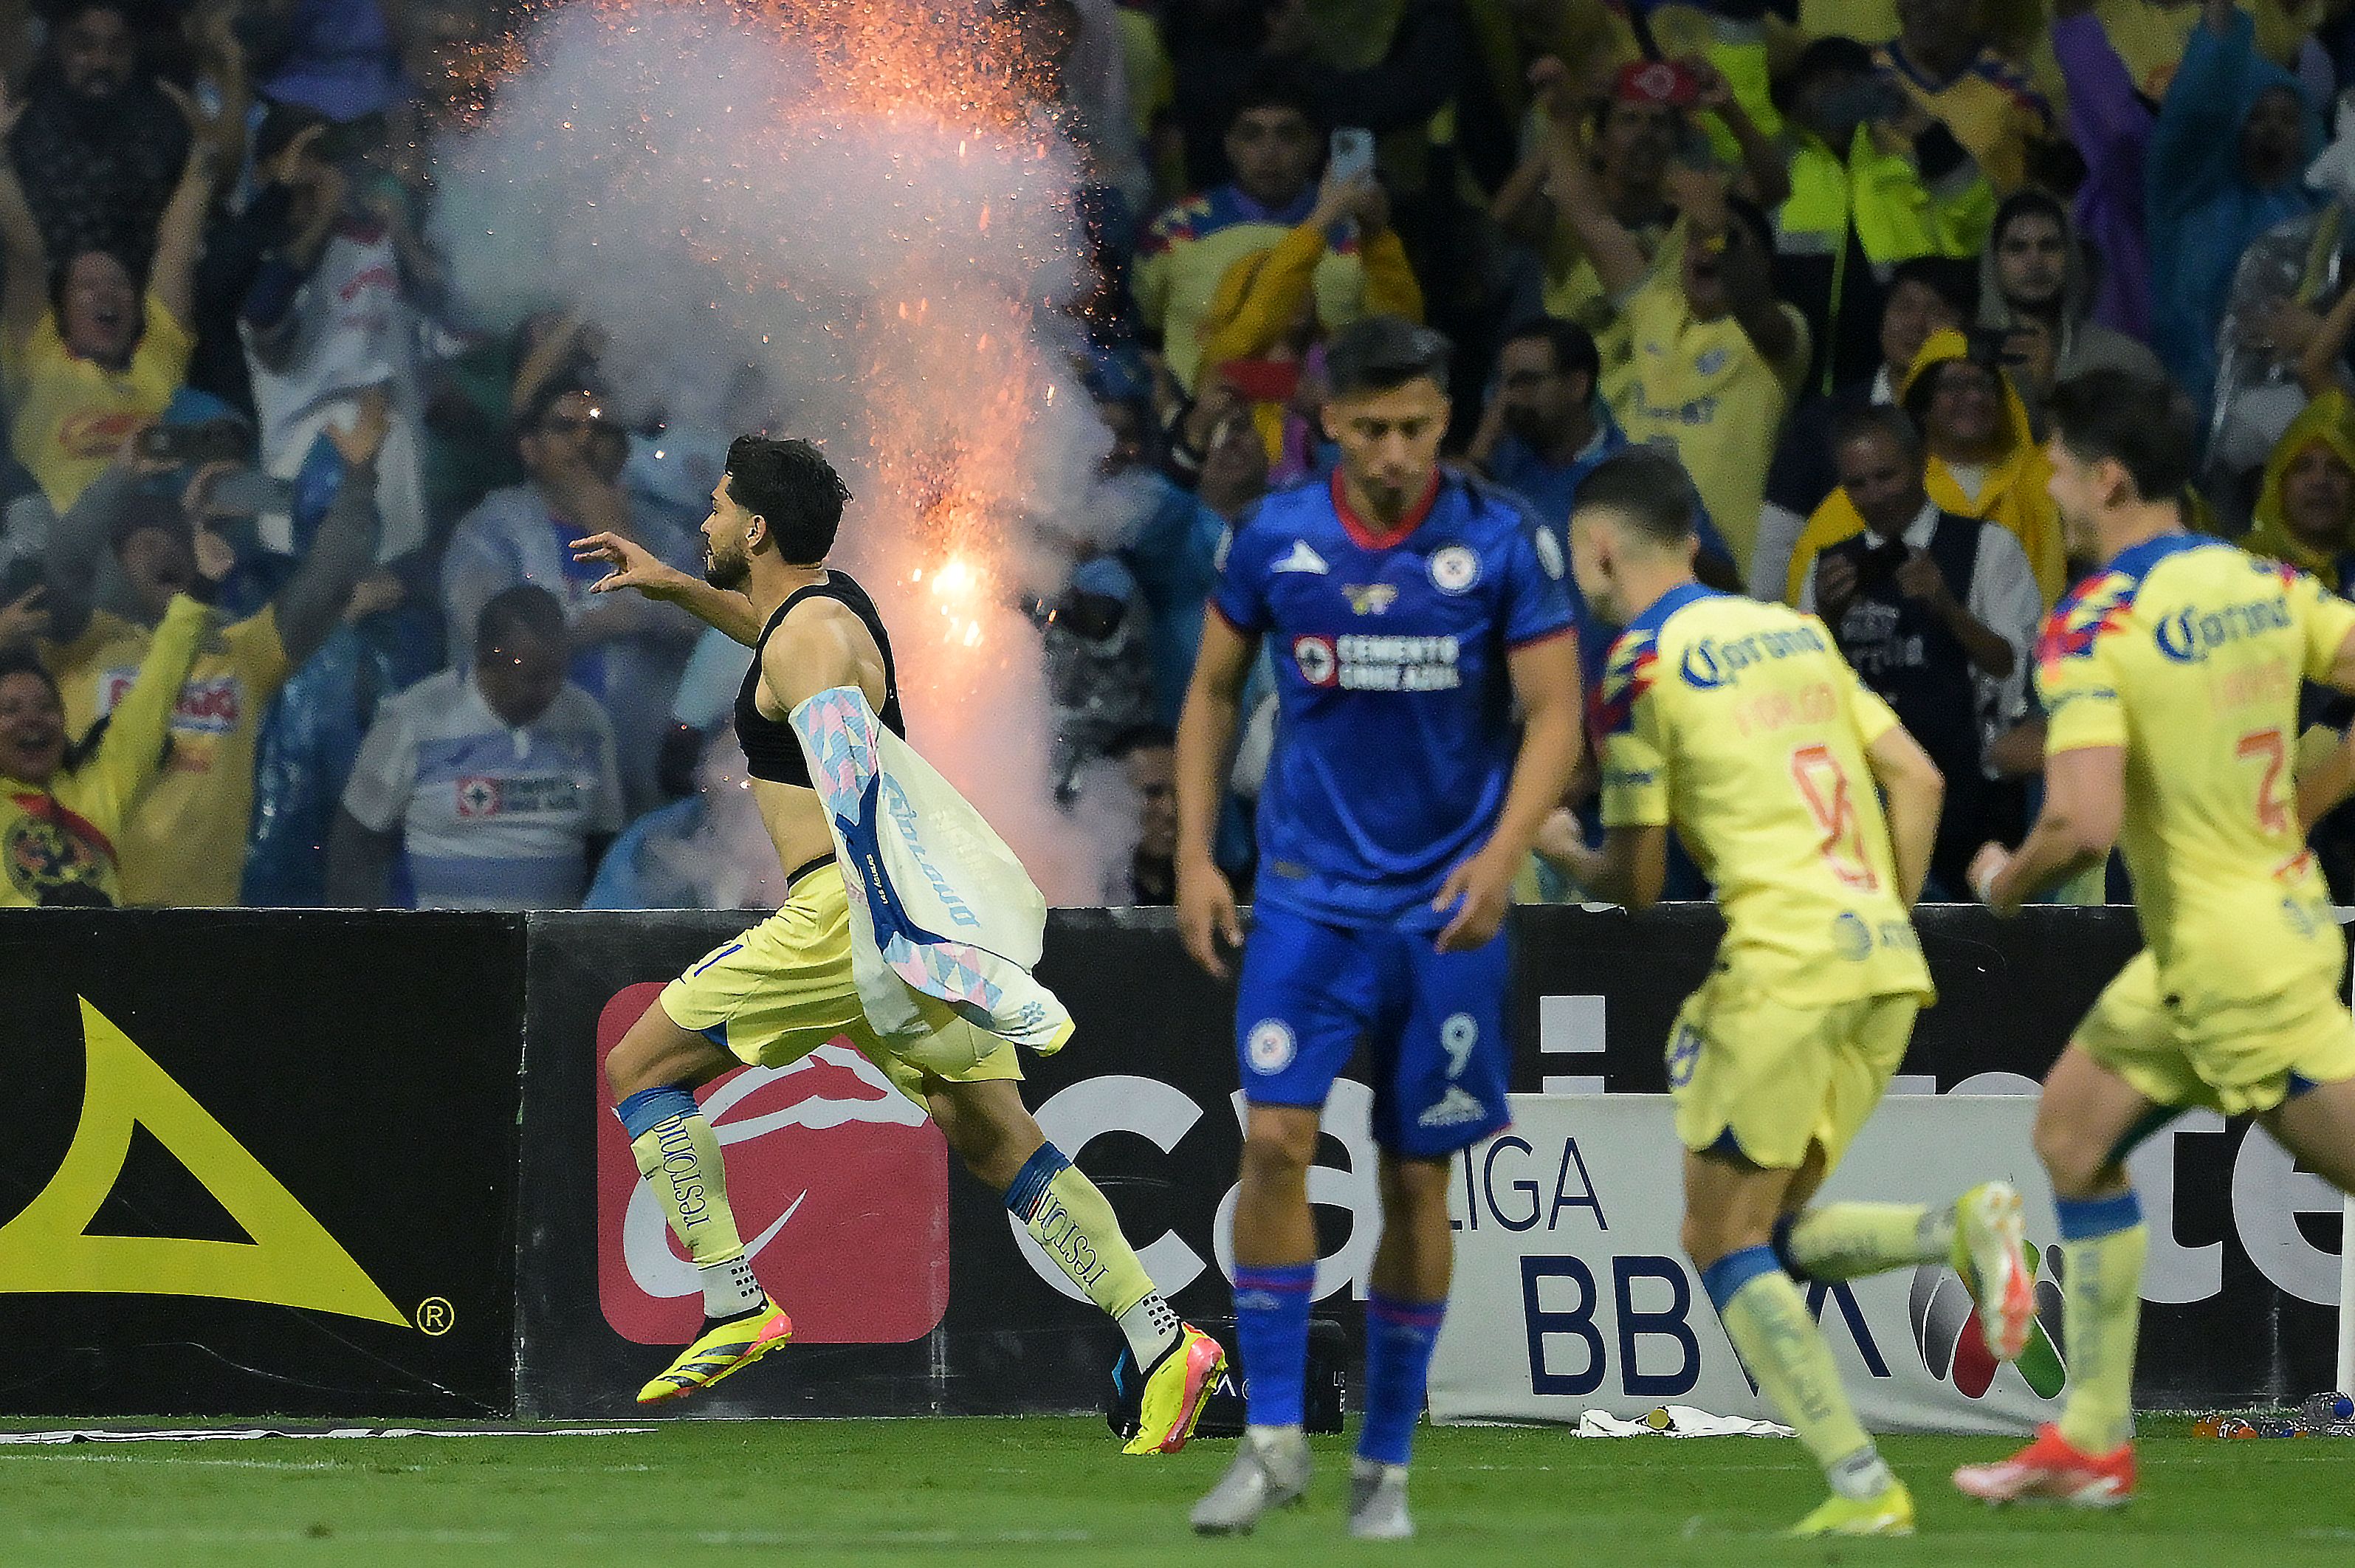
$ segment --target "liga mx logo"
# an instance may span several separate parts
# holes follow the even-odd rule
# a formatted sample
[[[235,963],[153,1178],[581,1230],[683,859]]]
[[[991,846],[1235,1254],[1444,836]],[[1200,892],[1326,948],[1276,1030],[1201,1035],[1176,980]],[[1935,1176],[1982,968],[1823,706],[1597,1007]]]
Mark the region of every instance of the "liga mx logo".
[[[1945,1264],[1931,1264],[1916,1268],[1909,1295],[1909,1317],[1917,1349],[1932,1375],[1974,1401],[1984,1397],[1994,1381],[1998,1364],[1988,1349],[1977,1308],[1963,1281]],[[2066,1368],[2058,1346],[2062,1342],[2062,1255],[2058,1246],[2044,1251],[2042,1276],[2035,1281],[2037,1310],[2026,1348],[2015,1364],[2032,1392],[2047,1400],[2060,1396],[2066,1382]],[[2039,1254],[2032,1246],[2027,1253],[2031,1273],[2037,1272]]]

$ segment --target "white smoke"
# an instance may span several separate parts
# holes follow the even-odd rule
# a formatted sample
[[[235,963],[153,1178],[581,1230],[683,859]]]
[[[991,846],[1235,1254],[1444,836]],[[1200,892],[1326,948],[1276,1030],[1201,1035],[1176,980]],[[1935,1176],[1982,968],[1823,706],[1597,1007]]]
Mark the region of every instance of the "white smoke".
[[[835,558],[868,585],[892,630],[912,739],[1018,849],[1052,901],[1092,901],[1115,847],[1074,833],[1048,794],[1050,725],[1037,635],[1015,607],[1018,592],[1053,592],[1070,562],[1039,537],[1093,538],[1086,496],[1109,441],[1070,360],[1079,338],[1060,308],[1078,285],[1074,154],[1046,119],[927,87],[926,67],[954,76],[996,48],[978,2],[930,7],[804,0],[762,13],[650,0],[622,5],[580,0],[538,19],[524,41],[525,69],[501,87],[486,122],[458,144],[436,148],[440,232],[462,299],[486,325],[556,304],[580,310],[611,334],[604,362],[625,415],[655,410],[817,441],[856,493]]]

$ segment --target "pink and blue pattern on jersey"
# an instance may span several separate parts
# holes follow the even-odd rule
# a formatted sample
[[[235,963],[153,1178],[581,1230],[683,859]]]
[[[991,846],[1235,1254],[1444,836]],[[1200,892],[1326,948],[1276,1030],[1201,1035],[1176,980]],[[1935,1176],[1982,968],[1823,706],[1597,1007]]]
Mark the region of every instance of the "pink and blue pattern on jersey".
[[[911,992],[941,1001],[978,1028],[1049,1051],[1071,1032],[1068,1016],[1030,976],[1023,955],[1035,958],[1044,902],[980,816],[900,740],[886,731],[860,692],[847,687],[817,694],[792,715],[841,859],[854,920],[853,965],[868,1020],[888,1039],[930,1032]]]

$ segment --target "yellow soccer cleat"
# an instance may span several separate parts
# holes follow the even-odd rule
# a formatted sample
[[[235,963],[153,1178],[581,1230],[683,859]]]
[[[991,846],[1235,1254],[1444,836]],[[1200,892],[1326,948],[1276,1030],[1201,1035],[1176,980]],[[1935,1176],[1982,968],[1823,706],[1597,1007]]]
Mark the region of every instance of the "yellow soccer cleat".
[[[1122,1451],[1130,1455],[1174,1453],[1182,1448],[1193,1434],[1207,1401],[1226,1368],[1226,1354],[1218,1341],[1189,1324],[1181,1324],[1178,1342],[1162,1354],[1146,1374],[1141,1394],[1138,1429]]]
[[[1875,1498],[1859,1501],[1834,1494],[1787,1533],[1794,1538],[1817,1538],[1831,1536],[1910,1536],[1915,1532],[1915,1514],[1911,1494],[1902,1482],[1892,1481],[1890,1487]]]
[[[2026,1348],[2037,1316],[2032,1265],[2026,1250],[2020,1194],[2007,1182],[1990,1181],[1970,1189],[1955,1201],[1956,1229],[1952,1261],[1976,1304],[1988,1351],[2000,1362],[2017,1361]]]
[[[636,1396],[637,1403],[651,1404],[679,1397],[714,1384],[753,1362],[793,1337],[790,1317],[764,1295],[762,1309],[709,1328],[681,1352],[666,1371],[645,1384]]]

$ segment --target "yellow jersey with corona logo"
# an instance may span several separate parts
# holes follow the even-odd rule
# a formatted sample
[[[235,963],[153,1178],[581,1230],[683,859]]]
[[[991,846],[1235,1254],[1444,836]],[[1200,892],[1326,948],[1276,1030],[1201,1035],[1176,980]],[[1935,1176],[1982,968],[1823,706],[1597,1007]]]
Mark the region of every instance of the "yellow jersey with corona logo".
[[[259,731],[269,703],[293,673],[272,607],[215,631],[198,648],[170,719],[171,751],[166,770],[123,826],[122,902],[166,908],[237,906],[250,822]],[[44,645],[45,660],[59,678],[70,733],[80,733],[115,710],[146,661],[153,632],[101,610],[82,634],[68,644]]]
[[[16,457],[36,478],[57,513],[63,514],[116,454],[128,436],[161,416],[185,378],[194,347],[194,337],[151,292],[144,301],[144,328],[127,365],[118,371],[80,357],[65,347],[55,311],[47,312],[22,343],[0,338],[0,389],[16,409],[9,439]]]
[[[153,635],[135,677],[92,754],[39,784],[0,776],[0,906],[116,904],[123,901],[118,848],[131,814],[161,769],[172,709],[209,622],[209,611],[184,595],[175,599]]]
[[[1792,1005],[1826,1005],[1884,994],[1935,995],[1894,873],[1893,855],[1865,748],[1899,724],[1890,707],[1863,687],[1815,616],[1687,584],[1664,596],[1631,624],[1612,648],[1593,717],[1604,765],[1603,818],[1606,827],[1671,825],[1713,886],[1728,927],[1718,962]]]
[[[2204,998],[2265,996],[2323,977],[2336,989],[2345,944],[2296,811],[2293,774],[2300,682],[2323,679],[2355,625],[2355,608],[2302,573],[2205,536],[2169,534],[2127,549],[2067,595],[2049,619],[2039,646],[2038,688],[2049,717],[2048,754],[2104,746],[2125,748],[2125,807],[2120,838],[2145,938],[2169,991],[2194,1011]]]

